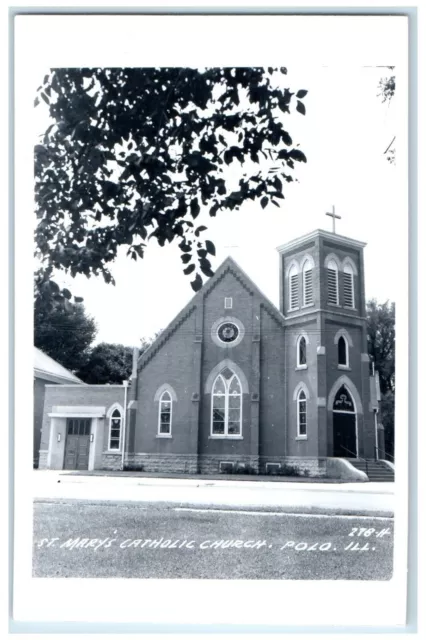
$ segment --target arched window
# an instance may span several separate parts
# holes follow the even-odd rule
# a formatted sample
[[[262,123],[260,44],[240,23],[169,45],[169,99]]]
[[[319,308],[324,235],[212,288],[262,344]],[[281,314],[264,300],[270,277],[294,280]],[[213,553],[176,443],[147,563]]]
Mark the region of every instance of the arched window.
[[[169,391],[165,390],[162,394],[159,401],[159,407],[158,430],[158,435],[163,436],[170,436],[172,427],[172,403],[173,405],[172,397]]]
[[[314,300],[313,293],[313,266],[311,261],[308,257],[304,262],[302,270],[302,278],[303,304],[304,306],[308,305],[313,304]]]
[[[301,389],[298,394],[297,399],[297,437],[307,437],[307,402],[305,390]]]
[[[242,394],[240,381],[234,372],[229,369],[225,369],[216,378],[212,388],[211,436],[215,436],[230,437],[241,436],[242,410]]]
[[[336,263],[334,260],[330,260],[327,265],[327,293],[328,291],[327,299],[329,304],[339,304],[338,285],[338,268]]]
[[[340,336],[337,346],[338,346],[338,366],[348,367],[349,365],[348,343],[344,336]]]
[[[298,269],[296,265],[293,265],[290,270],[289,275],[288,281],[289,293],[289,311],[295,310],[299,308],[299,303],[298,280]]]
[[[297,367],[302,368],[307,368],[307,344],[306,339],[303,335],[298,338],[297,344]]]
[[[351,264],[347,263],[344,265],[343,282],[343,289],[344,305],[345,307],[354,308],[354,273]]]
[[[109,450],[119,450],[121,447],[122,420],[122,412],[117,408],[110,414],[109,435]]]

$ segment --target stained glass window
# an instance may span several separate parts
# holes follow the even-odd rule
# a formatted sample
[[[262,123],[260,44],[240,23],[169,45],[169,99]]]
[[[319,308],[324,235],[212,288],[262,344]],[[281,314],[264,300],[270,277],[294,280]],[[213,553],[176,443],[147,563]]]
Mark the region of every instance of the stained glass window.
[[[299,391],[297,399],[297,407],[298,429],[298,436],[307,436],[307,406],[306,395],[303,389]]]
[[[333,406],[333,410],[336,411],[351,412],[355,412],[355,408],[354,403],[352,397],[346,387],[342,385],[336,394]]]
[[[170,394],[168,391],[164,391],[160,398],[159,407],[159,435],[171,435],[172,419],[172,399]]]
[[[109,450],[120,450],[121,431],[122,417],[121,413],[119,409],[115,409],[112,413],[110,419],[109,445]]]
[[[241,386],[238,377],[233,373],[229,376],[229,369],[217,376],[212,389],[212,411],[211,434],[214,435],[232,436],[241,435],[241,425],[242,399]]]

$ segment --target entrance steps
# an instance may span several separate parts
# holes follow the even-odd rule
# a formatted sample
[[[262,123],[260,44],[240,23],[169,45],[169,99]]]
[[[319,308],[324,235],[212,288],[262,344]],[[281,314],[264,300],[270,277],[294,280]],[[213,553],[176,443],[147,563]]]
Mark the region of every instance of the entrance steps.
[[[367,474],[370,482],[394,482],[394,470],[382,460],[351,458],[347,458],[345,459],[357,469],[362,471]]]

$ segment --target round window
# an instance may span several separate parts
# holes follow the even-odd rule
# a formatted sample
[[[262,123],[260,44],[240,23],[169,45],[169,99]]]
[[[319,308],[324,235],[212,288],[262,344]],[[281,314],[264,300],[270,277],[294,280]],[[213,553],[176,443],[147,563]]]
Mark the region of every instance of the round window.
[[[235,347],[243,340],[245,333],[245,329],[243,323],[237,318],[230,316],[225,316],[217,319],[213,324],[211,328],[211,337],[214,343],[219,347],[223,348],[223,349]]]
[[[239,329],[237,325],[232,322],[224,322],[219,325],[217,332],[219,338],[222,342],[227,343],[231,343],[238,339],[239,333]]]

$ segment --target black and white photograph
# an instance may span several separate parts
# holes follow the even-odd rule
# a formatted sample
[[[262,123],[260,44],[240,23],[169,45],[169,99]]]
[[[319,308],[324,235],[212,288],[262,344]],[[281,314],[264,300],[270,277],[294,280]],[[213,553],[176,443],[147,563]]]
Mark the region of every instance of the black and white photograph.
[[[366,619],[373,621],[382,593],[394,596],[407,577],[396,556],[406,554],[407,408],[404,357],[398,354],[407,347],[407,68],[405,18],[385,19],[377,34],[395,42],[385,55],[338,57],[352,18],[306,17],[306,24],[281,16],[38,16],[19,23],[17,43],[56,31],[51,49],[43,46],[31,64],[27,82],[18,75],[25,97],[16,103],[27,116],[26,167],[31,165],[32,181],[20,184],[31,243],[23,276],[29,349],[34,367],[22,378],[31,388],[20,400],[28,417],[19,468],[25,476],[27,522],[32,526],[26,579],[34,591],[142,586],[159,595],[166,580],[169,589],[293,589],[293,596],[309,584],[310,599],[328,588],[374,595]],[[316,54],[308,45],[299,59],[286,46],[286,37],[306,43],[314,30],[319,41],[336,36],[335,56]],[[246,30],[237,39],[244,53],[212,54],[210,28],[226,43],[238,21]],[[267,41],[283,34],[283,53]],[[116,27],[117,39],[107,48],[108,34]],[[147,35],[139,51],[135,33]],[[368,41],[373,24],[364,18]],[[99,26],[91,48],[86,39]]]

